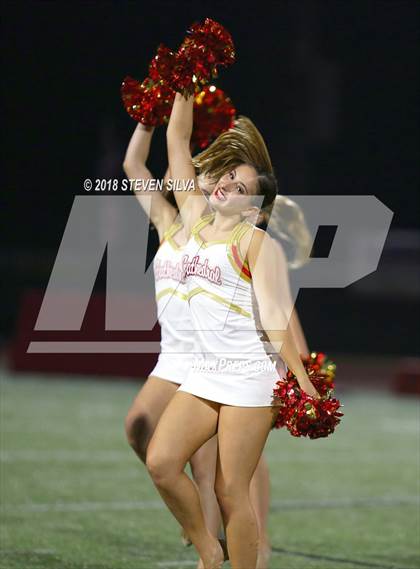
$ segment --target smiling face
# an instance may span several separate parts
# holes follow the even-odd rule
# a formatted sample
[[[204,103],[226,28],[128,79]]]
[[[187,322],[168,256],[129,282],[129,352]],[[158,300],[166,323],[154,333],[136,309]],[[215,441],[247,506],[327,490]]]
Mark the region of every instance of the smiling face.
[[[238,214],[255,206],[253,198],[258,192],[257,172],[254,167],[247,164],[241,164],[221,177],[216,184],[212,193],[209,199],[211,206],[217,211],[223,212],[225,214]]]

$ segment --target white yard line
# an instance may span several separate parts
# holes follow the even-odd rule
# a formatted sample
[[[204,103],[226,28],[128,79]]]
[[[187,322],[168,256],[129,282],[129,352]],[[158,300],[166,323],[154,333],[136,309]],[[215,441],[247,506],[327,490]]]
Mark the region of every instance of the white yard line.
[[[133,452],[128,449],[125,451],[83,451],[61,450],[47,451],[25,450],[6,450],[0,451],[0,462],[16,462],[20,461],[47,462],[55,461],[60,462],[77,462],[81,461],[92,462],[110,462],[131,461],[134,457]]]
[[[0,450],[0,462],[4,463],[17,462],[89,462],[125,462],[129,463],[136,459],[130,448],[125,451],[117,451],[107,450],[101,451],[53,450],[55,451],[27,449],[23,450]],[[282,452],[270,458],[270,463],[299,462],[324,462],[327,455],[330,462],[350,463],[372,461],[391,463],[400,463],[401,461],[412,462],[419,458],[419,453],[414,450],[411,454],[403,452],[399,455],[394,452],[390,457],[389,447],[382,450],[372,450],[366,449],[358,451],[356,455],[351,454],[349,450],[345,451],[338,450],[332,454],[331,449],[319,449],[315,452],[307,449],[304,453],[292,452]]]
[[[106,511],[161,510],[165,509],[163,502],[157,501],[122,501],[118,502],[67,502],[45,503],[11,504],[5,504],[0,508],[0,512],[5,513],[36,513],[59,512],[85,512]],[[387,496],[367,498],[347,498],[327,500],[274,500],[271,505],[275,509],[301,509],[361,507],[407,505],[420,505],[420,496]]]
[[[16,505],[6,504],[1,507],[0,511],[6,513],[36,513],[59,512],[84,512],[107,511],[153,510],[159,510],[164,508],[163,503],[158,501],[141,501],[131,502],[67,502],[20,504]]]

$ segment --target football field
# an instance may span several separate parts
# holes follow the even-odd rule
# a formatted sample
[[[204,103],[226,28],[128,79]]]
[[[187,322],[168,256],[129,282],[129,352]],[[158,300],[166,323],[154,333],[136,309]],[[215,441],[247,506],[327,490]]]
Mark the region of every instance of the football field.
[[[124,417],[139,384],[128,382],[115,382],[76,377],[44,378],[38,375],[12,376],[2,372],[1,387],[1,569],[145,569],[194,568],[197,560],[194,549],[181,546],[178,525],[161,501],[143,466],[125,441]],[[271,569],[406,569],[419,567],[419,406],[416,397],[394,397],[386,393],[353,391],[337,394],[344,405],[342,422],[330,438],[313,440],[292,437],[286,430],[271,432],[266,448],[266,455],[270,466],[272,489],[270,532],[273,549]]]

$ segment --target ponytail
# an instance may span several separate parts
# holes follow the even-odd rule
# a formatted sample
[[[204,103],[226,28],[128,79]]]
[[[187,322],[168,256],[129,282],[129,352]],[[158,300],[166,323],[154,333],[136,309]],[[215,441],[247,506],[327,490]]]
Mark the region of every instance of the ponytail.
[[[193,164],[197,171],[216,181],[227,172],[235,168],[243,163],[249,163],[265,172],[273,173],[273,169],[268,151],[262,136],[256,127],[250,119],[244,116],[240,116],[234,123],[233,127],[219,135],[211,145],[197,155],[193,157]]]
[[[252,121],[244,116],[240,116],[235,122],[233,127],[220,135],[209,147],[193,158],[193,164],[198,172],[207,176],[215,182],[228,171],[243,163],[250,164],[257,170],[258,176],[259,194],[265,195],[260,213],[266,223],[270,220],[269,228],[273,237],[285,244],[288,251],[288,268],[297,269],[308,262],[312,244],[312,239],[301,208],[294,201],[278,193],[277,185],[274,175],[273,168],[268,151],[262,136]]]
[[[298,204],[285,196],[278,194],[273,203],[260,211],[264,220],[269,226],[270,232],[275,239],[286,243],[291,251],[288,255],[288,267],[291,269],[296,269],[301,267],[309,261],[312,244],[312,238],[306,223],[302,210]]]

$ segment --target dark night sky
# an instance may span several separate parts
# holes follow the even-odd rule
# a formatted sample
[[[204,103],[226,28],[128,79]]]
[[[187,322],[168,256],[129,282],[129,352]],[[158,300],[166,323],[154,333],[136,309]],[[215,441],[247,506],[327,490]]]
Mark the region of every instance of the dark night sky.
[[[87,176],[93,177],[101,153],[99,132],[103,121],[113,122],[122,154],[134,124],[125,114],[120,102],[119,89],[122,78],[128,73],[142,80],[147,75],[147,64],[161,40],[174,49],[181,43],[187,25],[208,15],[224,24],[232,33],[237,49],[237,62],[232,68],[222,71],[219,83],[230,95],[241,113],[250,115],[264,133],[286,194],[301,193],[288,173],[288,159],[293,151],[294,128],[308,130],[305,120],[311,107],[312,90],[304,70],[293,62],[293,45],[298,28],[311,39],[309,57],[321,57],[338,71],[338,98],[337,131],[332,142],[317,144],[304,143],[300,160],[306,172],[304,190],[310,193],[375,194],[397,213],[393,223],[405,227],[416,224],[415,202],[418,174],[415,168],[418,118],[415,97],[417,84],[416,65],[417,1],[381,2],[276,2],[254,5],[253,10],[240,3],[110,2],[18,2],[5,3],[3,26],[4,129],[6,146],[3,170],[6,196],[19,210],[20,232],[8,232],[8,239],[21,247],[29,237],[33,245],[53,245],[59,236],[74,194],[82,192],[81,182]],[[302,11],[311,14],[303,24],[298,21]],[[160,158],[164,150],[155,151]]]

